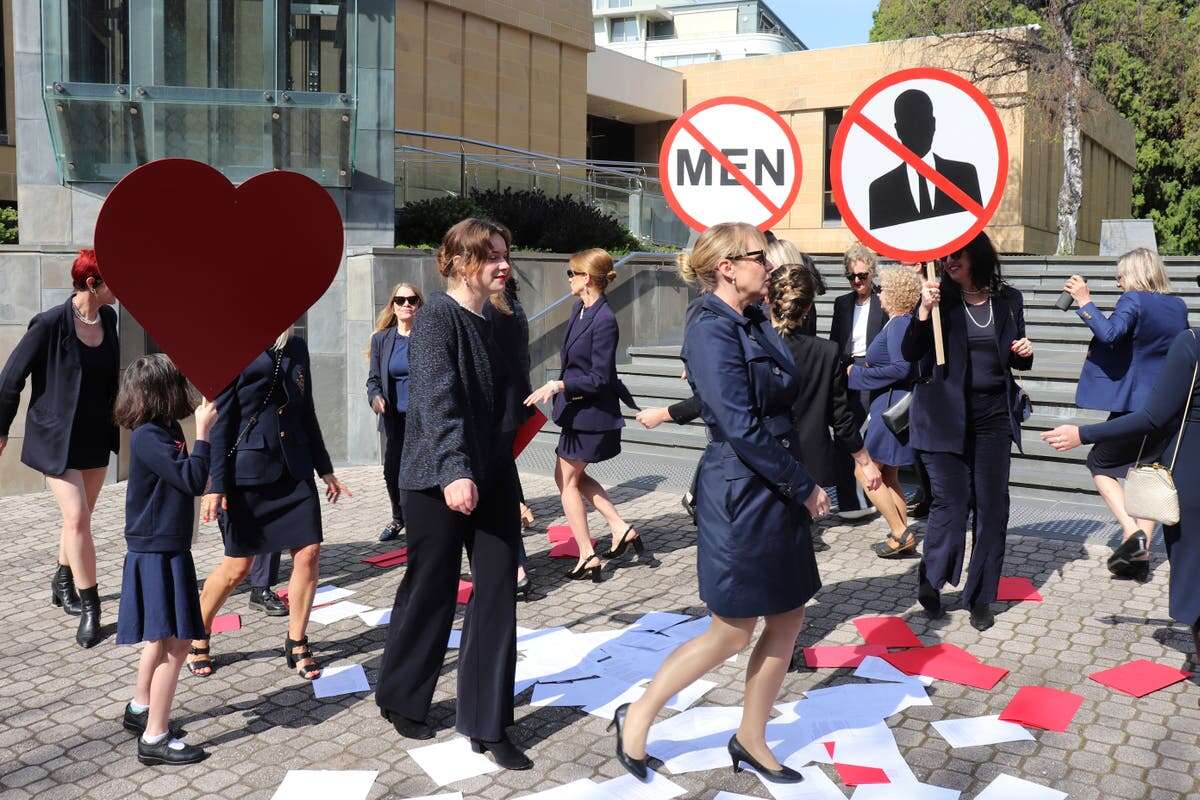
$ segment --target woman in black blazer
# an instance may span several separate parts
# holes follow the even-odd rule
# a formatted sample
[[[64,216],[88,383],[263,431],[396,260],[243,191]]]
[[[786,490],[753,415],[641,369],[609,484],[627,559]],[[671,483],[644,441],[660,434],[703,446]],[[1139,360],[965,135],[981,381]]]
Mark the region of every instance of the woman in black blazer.
[[[466,610],[458,658],[456,727],[477,753],[491,752],[499,766],[517,771],[532,768],[532,763],[507,737],[506,729],[512,725],[516,660],[515,576],[520,528],[511,442],[502,430],[509,369],[482,309],[492,296],[502,291],[510,269],[508,257],[511,234],[502,225],[469,217],[448,229],[437,255],[438,269],[447,280],[448,291],[433,293],[415,324],[410,343],[412,374],[406,444],[401,459],[400,482],[409,516],[422,522],[408,530],[408,567],[396,593],[376,690],[376,701],[383,715],[404,738],[429,739],[435,734],[425,723],[443,664],[455,611],[463,550],[469,555],[474,585]]]
[[[379,418],[377,427],[384,435],[383,463],[384,479],[390,502],[392,518],[379,535],[379,541],[384,542],[396,539],[405,526],[401,492],[398,487],[399,464],[404,442],[405,419],[408,408],[409,366],[409,339],[416,314],[425,301],[418,287],[403,281],[394,287],[388,298],[388,302],[378,315],[369,350],[369,374],[366,382],[368,403]]]
[[[80,618],[76,639],[82,647],[92,647],[100,641],[100,609],[91,518],[112,454],[118,451],[119,433],[111,415],[118,387],[119,349],[114,295],[102,279],[94,251],[82,249],[70,270],[75,292],[65,303],[35,316],[0,374],[0,455],[4,451],[26,379],[33,377],[20,461],[43,474],[59,506],[63,520],[58,551],[58,566],[51,583],[51,603]]]
[[[1010,503],[1008,491],[1011,444],[1020,444],[1020,427],[1028,413],[1027,399],[1014,380],[1012,371],[1032,368],[1034,346],[1025,336],[1022,293],[1003,282],[998,256],[988,236],[982,232],[962,249],[943,260],[942,281],[926,281],[921,301],[901,343],[903,358],[918,365],[909,414],[910,443],[928,471],[933,496],[919,573],[918,600],[933,618],[943,615],[939,591],[947,583],[957,586],[963,566],[968,512],[974,511],[973,545],[968,578],[961,597],[971,611],[970,624],[982,632],[995,624],[989,603],[994,600],[1002,570]],[[946,364],[936,367],[931,309],[940,306]]]
[[[588,578],[600,582],[602,563],[594,548],[587,525],[586,499],[608,522],[613,542],[606,558],[621,556],[630,545],[639,554],[645,549],[637,530],[623,519],[602,486],[585,472],[589,464],[605,461],[619,455],[624,424],[619,403],[637,408],[633,398],[616,374],[616,353],[619,334],[616,319],[604,296],[607,288],[616,278],[611,257],[606,251],[596,248],[573,254],[566,269],[571,293],[580,299],[573,306],[561,354],[561,379],[549,381],[524,400],[528,406],[553,400],[553,421],[561,427],[555,472],[565,514],[579,551],[579,559],[569,578]]]
[[[319,677],[321,672],[309,648],[305,633],[318,578],[322,523],[314,472],[323,479],[327,500],[336,503],[342,493],[352,494],[335,476],[316,415],[310,359],[305,341],[287,330],[214,399],[219,415],[210,437],[211,449],[210,485],[200,504],[203,522],[219,521],[226,555],[205,581],[200,601],[206,632],[211,633],[213,621],[231,592],[248,574],[255,556],[289,550],[294,563],[288,589],[289,621],[283,652],[289,668],[308,681]],[[187,667],[192,674],[203,677],[213,672],[207,639],[194,640]]]

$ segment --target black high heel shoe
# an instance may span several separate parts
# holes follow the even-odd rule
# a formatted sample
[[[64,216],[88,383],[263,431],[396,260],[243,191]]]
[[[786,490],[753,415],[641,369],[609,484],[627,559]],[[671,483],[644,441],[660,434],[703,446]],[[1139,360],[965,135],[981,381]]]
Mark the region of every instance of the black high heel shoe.
[[[589,578],[596,583],[602,582],[602,562],[598,555],[593,553],[580,565],[568,573],[568,577],[573,580],[577,580]],[[595,566],[590,566],[593,561],[597,562]]]
[[[516,586],[516,594],[517,598],[528,601],[532,587],[532,582],[527,572],[525,577],[517,581]]]
[[[434,731],[422,721],[413,720],[395,712],[380,707],[381,716],[390,723],[398,734],[405,738],[417,740],[426,740],[434,738]]]
[[[289,636],[285,638],[284,654],[289,668],[295,670],[298,676],[306,680],[312,681],[320,677],[322,670],[311,652],[307,635],[300,640],[291,640]],[[293,650],[299,647],[303,648],[298,653]]]
[[[52,591],[51,600],[53,606],[63,608],[66,613],[73,616],[79,616],[81,612],[81,602],[76,590],[73,580],[73,576],[69,566],[59,564],[50,586]]]
[[[610,559],[618,557],[624,554],[629,546],[632,546],[635,552],[639,555],[643,554],[645,548],[640,536],[634,529],[634,525],[629,525],[623,534],[618,544],[611,549],[606,553],[606,557]],[[636,535],[630,539],[629,534],[632,530]]]
[[[640,781],[646,781],[648,773],[648,756],[637,759],[631,757],[625,753],[623,745],[623,728],[630,703],[621,704],[615,711],[612,722],[607,726],[607,730],[611,731],[616,728],[616,755],[618,760],[627,771]]]
[[[1119,577],[1130,577],[1129,572],[1130,568],[1144,561],[1148,563],[1148,541],[1145,533],[1139,531],[1127,539],[1114,549],[1107,561],[1107,567],[1112,574]]]
[[[782,765],[778,770],[768,769],[756,760],[739,742],[735,733],[729,741],[727,748],[732,761],[733,771],[739,774],[742,770],[741,763],[746,763],[765,779],[775,783],[798,783],[804,780],[803,775],[797,771]]]
[[[521,771],[531,769],[533,765],[532,761],[507,738],[503,738],[497,741],[487,741],[471,737],[470,741],[472,751],[480,754],[491,752],[495,763],[505,769],[515,771]]]

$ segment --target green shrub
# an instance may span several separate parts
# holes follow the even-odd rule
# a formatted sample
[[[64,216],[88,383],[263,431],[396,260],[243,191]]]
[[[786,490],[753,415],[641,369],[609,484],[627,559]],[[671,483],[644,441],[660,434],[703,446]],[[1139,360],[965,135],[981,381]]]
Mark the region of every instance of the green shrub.
[[[552,197],[540,190],[508,190],[471,191],[469,199],[449,197],[410,203],[397,210],[396,246],[410,246],[439,241],[447,228],[464,217],[479,215],[505,224],[513,232],[513,248],[568,253],[598,246],[613,251],[638,250],[639,242],[617,219],[572,196]]]
[[[14,244],[18,243],[18,216],[16,206],[0,206],[0,244]]]

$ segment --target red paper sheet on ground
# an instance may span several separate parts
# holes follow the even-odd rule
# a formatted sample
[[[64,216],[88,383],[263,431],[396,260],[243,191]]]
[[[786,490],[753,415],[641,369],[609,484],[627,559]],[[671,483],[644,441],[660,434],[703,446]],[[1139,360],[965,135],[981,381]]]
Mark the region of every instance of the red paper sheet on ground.
[[[573,558],[578,559],[580,555],[580,551],[576,542],[572,537],[556,544],[551,550],[549,554],[549,558]],[[594,550],[595,541],[591,539]]]
[[[953,645],[942,643],[931,647],[915,648],[882,655],[884,659],[905,673],[912,675],[920,675],[987,690],[991,689],[1008,673],[1007,669],[986,665],[965,651]]]
[[[218,616],[214,618],[211,631],[212,634],[235,631],[241,629],[241,622],[240,615],[233,613]]]
[[[565,541],[572,540],[573,536],[568,525],[552,525],[547,528],[547,533],[548,541],[552,544],[560,543]]]
[[[1023,577],[1001,577],[999,582],[996,599],[1000,602],[1043,602],[1043,597],[1036,589],[1030,579]]]
[[[473,593],[473,584],[472,582],[460,579],[457,595],[457,604],[466,604],[470,599]]]
[[[849,787],[872,784],[889,784],[890,780],[884,770],[874,767],[836,763],[832,766],[837,770],[839,777],[844,784]]]
[[[887,653],[887,648],[881,645],[866,645],[844,646],[804,647],[803,651],[806,665],[810,668],[837,668],[858,667],[866,656],[882,656]]]
[[[836,742],[829,741],[823,743],[823,744],[831,758],[834,756],[835,746],[836,748]]]
[[[893,616],[876,616],[874,617],[861,617],[854,620],[854,624],[866,643],[870,645],[878,645],[887,648],[901,648],[920,647],[924,645],[903,619]]]
[[[1115,690],[1137,697],[1141,697],[1191,677],[1189,672],[1143,659],[1139,659],[1114,668],[1090,674],[1090,679]]]
[[[1073,693],[1042,686],[1026,686],[1019,689],[999,716],[1000,720],[1058,732],[1065,732],[1084,700],[1082,696]]]
[[[399,549],[386,552],[368,557],[362,560],[362,563],[371,564],[378,567],[391,566],[407,562],[407,548],[399,548]]]
[[[516,433],[513,444],[513,458],[518,457],[532,439],[542,428],[547,420],[546,416],[535,407],[532,416],[522,424]]]

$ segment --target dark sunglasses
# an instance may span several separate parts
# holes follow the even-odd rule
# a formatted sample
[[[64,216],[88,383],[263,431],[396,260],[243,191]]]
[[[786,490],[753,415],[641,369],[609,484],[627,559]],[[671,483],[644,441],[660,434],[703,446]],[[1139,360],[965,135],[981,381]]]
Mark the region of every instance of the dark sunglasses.
[[[871,274],[870,272],[857,272],[853,273],[846,273],[846,279],[852,282],[865,281],[869,279]]]
[[[728,256],[729,260],[734,261],[747,259],[755,261],[764,268],[768,266],[767,258],[764,250],[757,250],[748,252],[738,255],[732,255]]]
[[[398,295],[393,297],[393,303],[397,305],[410,305],[417,308],[420,304],[419,298],[415,296]]]
[[[566,270],[566,277],[569,279],[576,276],[587,276],[587,273],[583,272],[574,271],[568,267]]]

